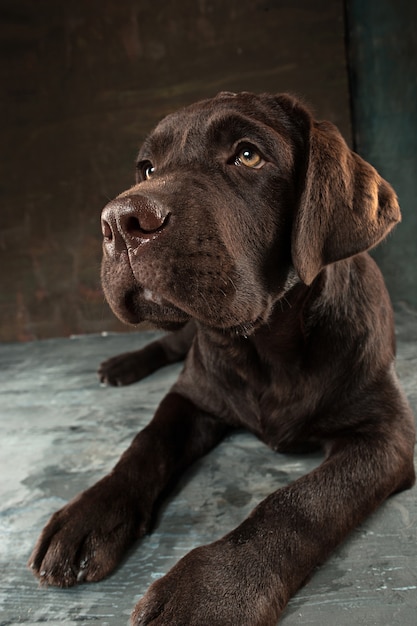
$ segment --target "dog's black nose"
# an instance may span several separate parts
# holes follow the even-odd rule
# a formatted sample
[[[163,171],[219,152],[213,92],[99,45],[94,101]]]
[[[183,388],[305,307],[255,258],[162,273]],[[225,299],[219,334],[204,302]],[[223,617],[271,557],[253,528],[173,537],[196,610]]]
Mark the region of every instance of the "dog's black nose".
[[[170,215],[161,205],[143,195],[128,195],[117,198],[106,205],[102,212],[101,220],[102,226],[102,231],[105,243],[111,243],[116,246],[120,243],[128,248],[135,248],[145,241],[156,238],[168,224]]]

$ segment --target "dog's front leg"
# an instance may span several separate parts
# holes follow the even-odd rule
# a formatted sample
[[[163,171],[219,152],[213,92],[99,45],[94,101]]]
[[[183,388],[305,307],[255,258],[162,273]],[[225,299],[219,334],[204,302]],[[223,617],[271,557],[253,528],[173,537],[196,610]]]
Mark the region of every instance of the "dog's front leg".
[[[189,626],[275,626],[287,602],[310,574],[348,534],[390,494],[397,489],[411,486],[414,479],[412,460],[412,433],[410,429],[410,438],[397,447],[380,442],[358,441],[342,444],[335,444],[329,457],[319,468],[285,488],[279,490],[263,501],[241,525],[218,541],[191,551],[165,576],[153,584],[134,610],[132,621],[133,626],[181,626],[185,624]]]
[[[222,423],[196,409],[192,403],[176,393],[170,393],[163,400],[150,424],[138,434],[112,471],[96,484],[79,495],[52,516],[42,533],[29,560],[29,565],[43,584],[67,587],[82,581],[97,581],[109,574],[119,562],[128,547],[148,529],[156,499],[181,471],[196,459],[210,450],[221,438],[226,428]]]
[[[191,346],[195,333],[195,325],[191,320],[181,329],[164,336],[150,343],[138,350],[117,355],[101,363],[98,370],[98,374],[101,382],[115,386],[128,385],[140,380],[165,366],[184,359]]]

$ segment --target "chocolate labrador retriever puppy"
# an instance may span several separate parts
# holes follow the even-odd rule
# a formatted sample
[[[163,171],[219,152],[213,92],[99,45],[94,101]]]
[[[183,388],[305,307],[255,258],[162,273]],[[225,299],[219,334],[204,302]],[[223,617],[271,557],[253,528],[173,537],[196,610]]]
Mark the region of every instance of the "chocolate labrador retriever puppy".
[[[124,321],[135,325],[145,320],[172,332],[137,352],[117,357],[101,365],[101,379],[111,384],[130,384],[164,365],[185,358],[184,370],[148,425],[135,439],[110,473],[51,517],[29,561],[42,583],[63,587],[104,578],[117,566],[129,546],[148,530],[155,506],[162,492],[195,460],[215,446],[230,429],[245,427],[277,452],[294,450],[306,444],[323,446],[326,460],[309,474],[269,495],[237,528],[214,543],[192,550],[170,572],[153,584],[132,613],[132,625],[207,626],[274,626],[291,596],[346,535],[390,495],[413,485],[414,418],[394,372],[395,347],[392,309],[381,274],[366,251],[380,241],[401,218],[394,191],[368,163],[350,150],[333,124],[315,121],[308,110],[291,96],[225,92],[166,117],[148,137],[139,153],[136,184],[108,204],[102,212],[103,247],[102,284],[112,310]]]

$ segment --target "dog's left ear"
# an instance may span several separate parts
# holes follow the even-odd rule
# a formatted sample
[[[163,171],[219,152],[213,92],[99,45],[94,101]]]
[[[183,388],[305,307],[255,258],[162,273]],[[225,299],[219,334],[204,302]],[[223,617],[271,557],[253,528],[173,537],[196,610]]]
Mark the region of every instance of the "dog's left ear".
[[[392,188],[377,172],[371,165],[349,149],[336,127],[328,122],[310,122],[308,165],[306,169],[305,185],[295,217],[292,236],[292,254],[294,266],[300,278],[308,286],[324,266],[367,250],[380,242],[400,219],[400,211],[396,195]]]

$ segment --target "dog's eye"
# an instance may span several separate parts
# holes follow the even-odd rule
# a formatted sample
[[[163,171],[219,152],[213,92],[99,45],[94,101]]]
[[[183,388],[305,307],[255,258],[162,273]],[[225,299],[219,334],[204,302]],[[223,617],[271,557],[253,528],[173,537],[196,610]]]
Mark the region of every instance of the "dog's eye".
[[[154,173],[155,169],[153,165],[151,164],[149,164],[145,166],[144,171],[144,177],[147,179],[151,178]]]
[[[250,168],[257,169],[261,168],[265,162],[261,155],[256,151],[256,149],[249,146],[246,146],[238,152],[234,161],[235,165],[243,165]]]
[[[147,180],[151,178],[155,171],[155,167],[153,166],[151,162],[147,161],[143,162],[143,163],[138,165],[138,168],[141,172],[144,180]]]

